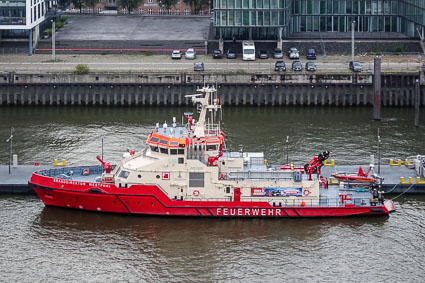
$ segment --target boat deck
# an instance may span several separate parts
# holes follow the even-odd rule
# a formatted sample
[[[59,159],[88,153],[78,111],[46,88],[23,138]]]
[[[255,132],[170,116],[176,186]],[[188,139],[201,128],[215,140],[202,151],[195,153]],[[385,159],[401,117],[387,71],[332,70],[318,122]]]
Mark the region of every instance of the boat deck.
[[[415,170],[402,166],[381,165],[381,176],[385,179],[382,185],[382,189],[386,192],[397,194],[404,192],[408,189],[407,194],[425,194],[425,180],[422,176],[419,180],[424,183],[417,183]],[[32,189],[28,186],[28,182],[33,172],[35,171],[47,169],[53,167],[50,165],[42,165],[38,166],[30,165],[20,165],[11,168],[11,174],[8,173],[8,165],[0,165],[0,193],[20,193],[24,194],[33,193]],[[349,172],[358,172],[359,165],[347,165],[345,166],[326,166],[322,168],[322,173],[324,177],[328,179],[333,173],[342,171]],[[96,174],[92,169],[90,176],[83,176],[80,171],[74,171],[73,179],[84,181],[95,181],[96,177],[100,176],[100,172]],[[266,170],[267,166],[258,164],[250,167],[253,170]],[[57,167],[52,172],[53,175],[55,171],[58,175],[63,174],[65,169],[61,167]],[[81,166],[82,169],[95,167],[100,168],[99,171],[104,169],[100,166]],[[364,171],[367,171],[369,165],[362,165]],[[405,183],[400,183],[400,177],[404,177]],[[408,182],[410,176],[412,179],[412,183]],[[375,172],[379,171],[378,170],[377,166],[375,166]]]

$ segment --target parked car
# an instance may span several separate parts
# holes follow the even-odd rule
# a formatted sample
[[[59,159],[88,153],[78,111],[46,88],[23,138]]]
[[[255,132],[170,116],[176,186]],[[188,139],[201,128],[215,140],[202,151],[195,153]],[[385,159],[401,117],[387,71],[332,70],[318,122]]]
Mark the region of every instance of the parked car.
[[[260,50],[258,54],[258,58],[261,59],[268,59],[269,57],[268,52],[265,50]]]
[[[315,49],[308,49],[306,54],[306,58],[309,60],[315,60],[316,58],[316,54]]]
[[[213,55],[212,58],[215,59],[221,59],[222,57],[222,51],[220,49],[216,49],[213,51]]]
[[[291,48],[290,49],[288,54],[290,59],[299,59],[299,53],[297,49],[298,48],[293,47]]]
[[[196,53],[194,49],[195,48],[189,48],[185,53],[185,58],[188,59],[192,60],[196,58]]]
[[[362,64],[360,62],[354,61],[350,61],[349,64],[349,69],[355,72],[361,72],[362,70]]]
[[[316,71],[317,69],[316,64],[313,62],[307,62],[305,66],[306,70],[309,71]]]
[[[226,54],[226,58],[229,59],[233,59],[237,58],[237,56],[235,52],[231,49],[227,50]]]
[[[204,63],[202,62],[195,62],[194,65],[194,71],[202,71],[206,70],[204,68]]]
[[[302,71],[302,63],[299,61],[293,61],[292,64],[292,71]]]
[[[181,59],[182,57],[182,52],[179,50],[173,50],[171,56],[172,59]]]
[[[278,59],[282,59],[284,54],[283,55],[283,51],[279,48],[276,48],[274,49],[273,58]]]
[[[275,64],[275,71],[277,71],[281,72],[286,71],[286,64],[282,61],[277,61]]]

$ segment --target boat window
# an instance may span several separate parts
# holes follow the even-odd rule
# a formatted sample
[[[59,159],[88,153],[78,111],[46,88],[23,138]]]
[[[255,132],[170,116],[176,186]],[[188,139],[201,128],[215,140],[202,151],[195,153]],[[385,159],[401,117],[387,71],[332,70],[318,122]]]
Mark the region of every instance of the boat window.
[[[156,142],[154,143],[158,142],[159,139],[155,137],[152,137],[150,140],[150,142]]]
[[[159,152],[159,148],[155,146],[151,146],[151,150],[155,152]]]
[[[119,173],[119,177],[125,179],[127,179],[130,173],[131,172],[123,170]]]
[[[178,164],[184,164],[184,158],[178,158]]]
[[[168,149],[166,148],[160,148],[160,152],[164,154],[168,154]]]
[[[204,187],[204,173],[189,173],[189,187]]]
[[[207,145],[206,148],[208,150],[217,150],[217,145]]]
[[[184,154],[184,149],[178,149],[178,154],[180,155]]]
[[[170,154],[173,155],[177,155],[177,149],[170,149]]]
[[[177,146],[179,143],[175,141],[171,141],[170,144],[172,146]]]
[[[161,138],[160,143],[161,144],[167,145],[168,143],[168,141],[166,140],[162,140]]]

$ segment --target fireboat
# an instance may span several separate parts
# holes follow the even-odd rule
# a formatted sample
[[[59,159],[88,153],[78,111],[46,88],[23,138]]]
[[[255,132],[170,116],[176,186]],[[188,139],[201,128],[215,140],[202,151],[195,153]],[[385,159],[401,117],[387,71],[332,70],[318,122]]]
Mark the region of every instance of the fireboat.
[[[127,151],[119,164],[113,165],[97,157],[102,165],[57,168],[35,171],[30,180],[33,189],[46,206],[53,206],[84,210],[115,213],[166,216],[235,217],[333,217],[386,215],[395,210],[394,202],[385,199],[377,183],[362,184],[362,188],[342,183],[338,185],[328,184],[327,180],[321,176],[321,168],[330,154],[327,150],[319,154],[303,166],[268,164],[262,152],[231,152],[227,150],[225,142],[226,135],[221,129],[219,115],[221,108],[217,92],[214,87],[205,86],[192,95],[187,95],[197,107],[199,115],[198,120],[194,120],[193,113],[187,112],[182,116],[182,122],[178,123],[174,117],[171,124],[157,124],[147,138],[145,147],[141,152]]]

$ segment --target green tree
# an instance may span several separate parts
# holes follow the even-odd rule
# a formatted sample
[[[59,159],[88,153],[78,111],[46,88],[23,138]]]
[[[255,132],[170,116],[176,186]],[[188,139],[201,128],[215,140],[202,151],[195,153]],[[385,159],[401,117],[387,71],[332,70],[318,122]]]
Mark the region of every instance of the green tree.
[[[185,4],[189,5],[191,7],[192,11],[192,13],[197,14],[198,14],[198,12],[209,7],[210,5],[210,0],[183,0]]]
[[[159,1],[158,5],[161,7],[163,7],[167,9],[170,9],[171,7],[175,7],[175,5],[180,1],[178,0],[163,0]]]
[[[75,7],[79,8],[81,14],[82,10],[82,6],[84,2],[82,1],[84,0],[73,0],[71,1],[74,6]]]
[[[95,8],[96,4],[100,1],[98,0],[83,0],[85,6],[90,7],[93,9],[93,13],[95,12]]]
[[[118,0],[118,5],[121,7],[126,9],[128,13],[129,13],[135,9],[141,4],[145,1],[143,0]]]

